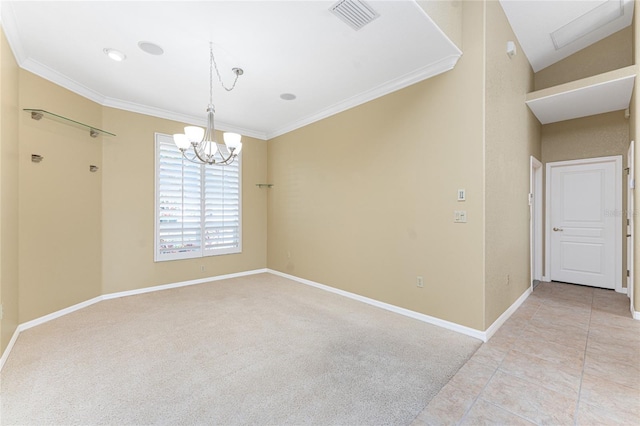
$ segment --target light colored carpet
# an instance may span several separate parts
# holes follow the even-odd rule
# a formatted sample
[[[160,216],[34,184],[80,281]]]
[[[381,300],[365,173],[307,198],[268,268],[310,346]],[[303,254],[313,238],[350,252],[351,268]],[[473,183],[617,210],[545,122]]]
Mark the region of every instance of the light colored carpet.
[[[4,424],[328,424],[409,425],[481,344],[479,340],[411,319],[270,274],[258,275],[104,301],[21,333],[0,375],[0,421]]]

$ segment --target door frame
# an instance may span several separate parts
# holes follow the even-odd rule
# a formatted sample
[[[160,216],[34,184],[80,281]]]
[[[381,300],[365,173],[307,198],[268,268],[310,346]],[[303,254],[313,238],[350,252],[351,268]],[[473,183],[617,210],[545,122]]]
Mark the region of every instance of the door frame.
[[[629,236],[626,238],[627,244],[627,269],[628,273],[627,286],[627,294],[630,299],[630,309],[633,316],[634,312],[634,293],[635,289],[634,276],[634,216],[635,162],[635,144],[632,140],[629,146],[627,162],[628,169],[627,188],[627,200],[626,219],[628,222],[626,229]]]
[[[615,208],[613,213],[615,220],[615,261],[614,288],[616,292],[625,293],[626,291],[622,286],[622,222],[622,217],[624,216],[622,202],[622,155],[601,157],[565,161],[550,162],[546,164],[545,219],[545,276],[550,280],[552,279],[550,270],[551,234],[551,168],[556,167],[578,165],[584,165],[596,163],[614,163],[615,167]]]
[[[543,204],[543,164],[536,157],[530,156],[530,184],[529,195],[530,217],[530,285],[532,291],[534,280],[543,280]]]

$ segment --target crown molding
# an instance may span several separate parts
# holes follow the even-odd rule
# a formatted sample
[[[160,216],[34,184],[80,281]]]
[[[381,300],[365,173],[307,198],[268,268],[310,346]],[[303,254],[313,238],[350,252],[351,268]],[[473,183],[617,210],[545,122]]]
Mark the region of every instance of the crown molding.
[[[19,63],[20,67],[38,76],[75,93],[103,106],[106,99],[105,96],[72,79],[69,78],[57,71],[41,63],[30,58],[26,58],[25,60]]]
[[[462,53],[449,56],[412,72],[337,103],[319,112],[295,121],[273,132],[267,134],[267,140],[277,137],[297,129],[357,106],[399,90],[442,73],[446,72],[454,68]]]
[[[19,65],[24,69],[103,106],[151,116],[195,125],[206,126],[206,119],[204,117],[198,117],[157,108],[112,98],[107,97],[67,77],[53,69],[29,58],[28,58]],[[217,129],[223,131],[230,131],[258,139],[266,140],[266,133],[230,125],[219,121],[215,124]]]
[[[67,77],[55,70],[26,56],[20,40],[18,28],[15,24],[15,16],[11,6],[4,2],[0,2],[0,19],[10,46],[20,67],[73,92],[103,106],[175,121],[190,124],[205,126],[207,121],[202,117],[189,115],[113,98],[107,97],[74,80]],[[457,53],[448,56],[440,60],[354,96],[339,102],[320,111],[292,122],[273,131],[263,131],[235,126],[227,123],[216,121],[216,128],[225,131],[235,132],[250,137],[262,140],[268,140],[313,123],[409,86],[453,69],[463,53],[452,43]]]
[[[313,123],[409,86],[453,69],[462,54],[455,54],[422,68],[335,104],[321,111],[293,122],[271,133],[258,131],[251,129],[239,127],[218,121],[216,126],[219,130],[235,132],[250,137],[262,140],[268,140]],[[103,106],[175,121],[202,126],[206,125],[205,117],[198,117],[112,98],[107,97],[67,77],[53,69],[30,58],[19,60],[21,47],[17,43],[14,52],[20,67],[60,86]]]
[[[205,116],[194,116],[135,103],[112,98],[106,98],[102,104],[104,106],[165,119],[184,123],[194,125],[205,127],[207,124]],[[239,133],[245,136],[255,138],[261,140],[267,140],[266,133],[246,128],[235,126],[216,120],[216,130]]]
[[[22,63],[24,61],[25,57],[24,49],[20,41],[19,32],[15,17],[15,14],[9,3],[0,1],[0,21],[9,45],[18,64]]]
[[[204,117],[198,117],[135,103],[107,97],[67,77],[53,69],[29,58],[28,58],[19,65],[24,69],[103,106],[151,116],[195,125],[206,126],[206,119]],[[216,129],[223,131],[230,131],[258,139],[266,140],[266,133],[230,125],[223,122],[216,121]]]

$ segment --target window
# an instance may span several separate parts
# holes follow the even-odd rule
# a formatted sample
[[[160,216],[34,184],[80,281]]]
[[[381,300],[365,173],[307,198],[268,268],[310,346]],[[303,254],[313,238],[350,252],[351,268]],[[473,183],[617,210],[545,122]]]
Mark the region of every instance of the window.
[[[155,182],[156,196],[155,219],[155,261],[160,261],[193,258],[241,252],[241,154],[233,164],[225,166],[194,164],[185,159],[174,143],[172,136],[156,133],[155,137],[156,155],[156,175]]]

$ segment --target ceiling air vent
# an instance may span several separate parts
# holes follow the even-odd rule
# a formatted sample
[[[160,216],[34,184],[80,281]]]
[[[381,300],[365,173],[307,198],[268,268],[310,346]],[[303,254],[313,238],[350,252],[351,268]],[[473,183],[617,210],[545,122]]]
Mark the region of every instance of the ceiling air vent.
[[[330,8],[330,11],[352,28],[357,31],[375,19],[380,16],[371,6],[360,0],[340,0]]]

